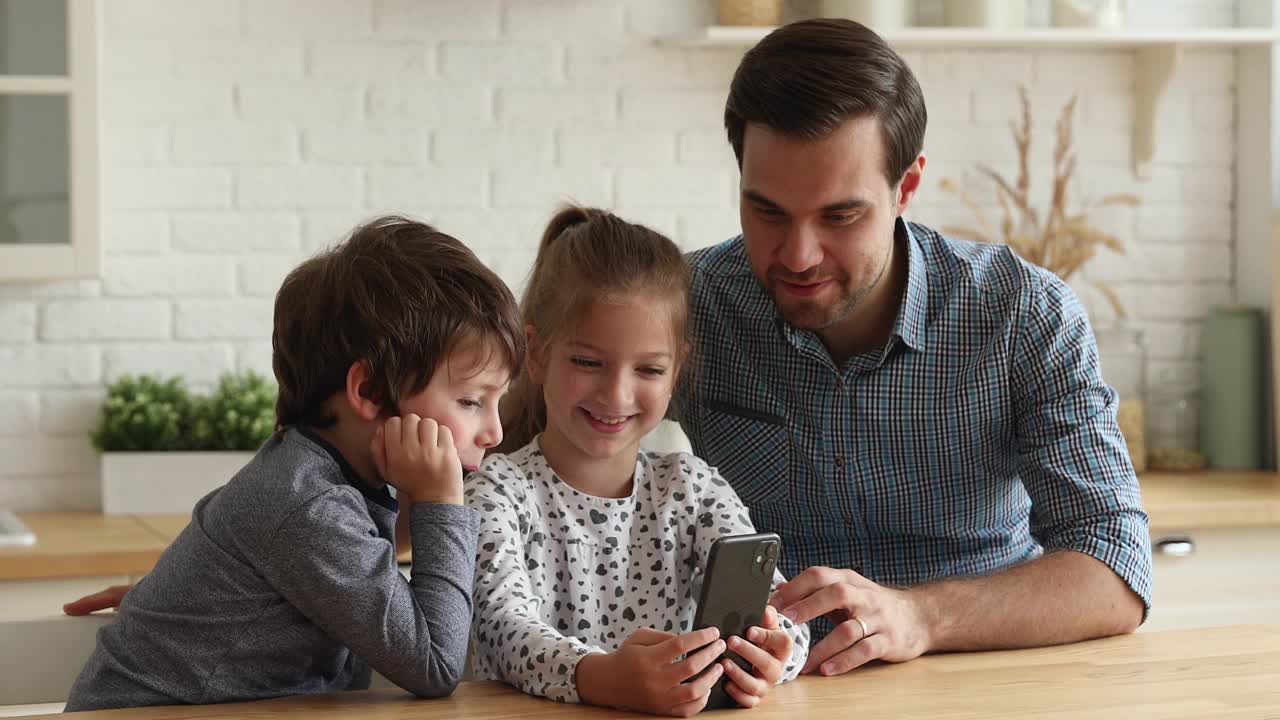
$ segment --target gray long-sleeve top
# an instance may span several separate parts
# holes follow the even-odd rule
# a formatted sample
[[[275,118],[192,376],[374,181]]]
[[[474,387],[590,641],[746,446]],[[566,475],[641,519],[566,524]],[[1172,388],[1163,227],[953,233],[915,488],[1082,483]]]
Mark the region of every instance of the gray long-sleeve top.
[[[476,511],[456,505],[414,504],[410,515],[414,564],[409,582],[398,572],[393,536],[398,504],[385,487],[373,488],[362,481],[334,448],[312,433],[291,429],[277,433],[232,480],[197,503],[191,522],[143,579],[128,593],[116,619],[99,631],[96,648],[72,689],[66,711],[164,704],[209,703],[366,688],[373,668],[414,695],[438,696],[450,693],[462,675],[472,611],[471,599],[478,524]]]

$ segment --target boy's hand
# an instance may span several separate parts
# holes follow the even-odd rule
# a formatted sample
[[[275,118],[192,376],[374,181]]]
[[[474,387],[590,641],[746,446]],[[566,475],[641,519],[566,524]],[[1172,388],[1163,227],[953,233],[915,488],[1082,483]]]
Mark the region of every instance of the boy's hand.
[[[725,685],[725,691],[743,707],[750,708],[758,704],[782,676],[786,661],[790,658],[793,642],[792,637],[780,628],[776,609],[768,605],[762,627],[751,627],[746,633],[747,641],[735,636],[729,639],[728,648],[752,665],[754,673],[750,674],[730,659],[725,658],[722,662],[728,681]]]
[[[715,661],[724,651],[725,643],[718,639],[718,628],[706,628],[680,636],[652,629],[641,629],[628,638],[619,649],[611,653],[588,655],[580,660],[575,674],[579,693],[585,703],[671,716],[690,717],[703,709],[713,687],[724,671]],[[696,679],[685,683],[705,669],[706,673]]]
[[[402,417],[391,417],[377,429],[372,441],[372,450],[377,467],[384,480],[398,490],[410,494],[416,502],[462,504],[463,491],[461,462],[453,442],[451,431],[434,420],[410,413]]]
[[[64,604],[63,609],[64,613],[71,616],[78,616],[87,615],[99,610],[118,608],[133,585],[120,585],[110,587],[68,603]]]

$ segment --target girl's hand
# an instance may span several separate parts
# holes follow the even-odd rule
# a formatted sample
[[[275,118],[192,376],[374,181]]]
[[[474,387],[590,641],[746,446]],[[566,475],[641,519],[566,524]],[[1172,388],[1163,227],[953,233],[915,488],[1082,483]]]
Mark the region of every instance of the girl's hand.
[[[377,468],[383,479],[398,490],[408,493],[416,502],[462,504],[463,486],[461,462],[448,427],[438,424],[435,420],[410,413],[402,417],[391,417],[375,431],[371,448]]]
[[[762,627],[752,627],[746,633],[747,641],[735,636],[730,638],[728,648],[752,665],[754,673],[750,674],[730,659],[724,659],[721,663],[727,676],[725,691],[743,707],[750,708],[759,703],[774,685],[781,679],[786,661],[790,658],[793,642],[792,637],[780,628],[776,609],[769,605],[766,609]]]
[[[679,717],[690,717],[703,709],[713,686],[724,672],[715,661],[725,650],[725,643],[718,639],[718,628],[705,629],[680,635],[649,629],[641,629],[628,638],[619,649],[611,653],[589,655],[580,659],[576,672],[578,692],[584,703]],[[706,673],[686,683],[705,669]]]

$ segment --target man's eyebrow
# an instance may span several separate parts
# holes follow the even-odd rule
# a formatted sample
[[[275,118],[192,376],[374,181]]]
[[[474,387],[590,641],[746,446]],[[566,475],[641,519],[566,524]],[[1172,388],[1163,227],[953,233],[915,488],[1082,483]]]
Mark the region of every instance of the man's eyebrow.
[[[854,210],[862,210],[870,207],[872,202],[861,199],[852,198],[826,205],[820,208],[821,212],[827,213]],[[742,195],[753,203],[771,209],[782,210],[781,206],[764,195],[755,190],[744,190]]]

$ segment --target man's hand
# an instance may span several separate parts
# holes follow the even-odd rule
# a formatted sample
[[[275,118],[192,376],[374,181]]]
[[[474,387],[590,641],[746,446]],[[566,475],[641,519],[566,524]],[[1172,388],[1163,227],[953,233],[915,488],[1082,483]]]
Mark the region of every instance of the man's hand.
[[[71,602],[64,604],[63,609],[64,613],[71,616],[80,616],[87,615],[99,610],[118,608],[132,586],[128,585],[113,586]]]
[[[750,627],[745,634],[746,640],[735,636],[729,639],[727,648],[751,664],[754,672],[748,673],[727,657],[721,662],[729,681],[725,686],[725,692],[743,707],[750,708],[758,704],[781,679],[787,661],[791,655],[793,643],[792,637],[780,628],[777,611],[770,605],[766,610],[762,627]]]
[[[690,717],[704,709],[711,690],[725,671],[715,660],[726,650],[716,627],[679,635],[646,628],[636,631],[613,653],[587,655],[578,662],[575,679],[582,701],[590,704],[678,717]],[[708,672],[686,683],[704,669]]]
[[[842,674],[873,660],[901,662],[916,658],[929,650],[930,632],[922,610],[910,591],[885,588],[850,570],[841,570],[824,567],[811,567],[779,587],[769,602],[795,623],[805,623],[817,617],[826,617],[835,625],[834,630],[810,650],[803,673],[819,672],[824,675]]]
[[[402,417],[391,417],[375,431],[371,448],[377,468],[383,479],[398,490],[406,492],[419,502],[462,504],[463,484],[462,466],[449,428],[438,424],[435,420],[408,414]]]

